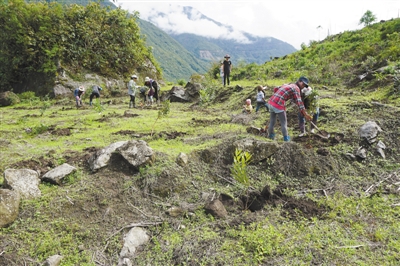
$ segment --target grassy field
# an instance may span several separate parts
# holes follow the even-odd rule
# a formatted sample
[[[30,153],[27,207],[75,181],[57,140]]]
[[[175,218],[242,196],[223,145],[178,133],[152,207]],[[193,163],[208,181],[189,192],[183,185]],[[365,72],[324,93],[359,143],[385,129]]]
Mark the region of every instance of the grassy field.
[[[32,168],[43,173],[66,162],[78,168],[77,172],[67,178],[61,187],[42,182],[40,186],[42,197],[21,202],[19,218],[9,227],[0,229],[0,265],[38,265],[51,255],[58,254],[64,256],[60,265],[116,265],[123,243],[123,238],[131,223],[151,224],[144,227],[151,240],[137,252],[132,261],[134,265],[398,265],[400,261],[399,184],[400,178],[399,101],[387,99],[388,88],[379,88],[368,93],[360,90],[345,91],[334,88],[320,88],[322,114],[318,126],[335,136],[344,136],[338,142],[324,141],[314,136],[297,139],[297,107],[290,107],[288,113],[289,131],[294,141],[284,144],[277,124],[278,152],[265,161],[250,163],[244,167],[252,189],[238,182],[232,174],[233,161],[232,146],[236,141],[248,138],[264,142],[272,142],[264,136],[247,133],[248,126],[263,127],[269,122],[269,114],[264,111],[251,115],[242,123],[233,123],[234,118],[241,115],[241,108],[246,98],[255,97],[255,84],[244,81],[226,88],[214,86],[212,100],[202,103],[171,103],[166,116],[159,116],[165,105],[128,109],[128,98],[101,99],[112,104],[103,104],[101,108],[86,106],[76,109],[73,100],[43,100],[32,98],[14,106],[1,108],[1,145],[0,170]],[[120,140],[144,139],[156,154],[156,163],[130,173],[127,169],[106,168],[94,173],[88,167],[87,158],[94,152]],[[387,146],[385,159],[370,149],[366,160],[348,160],[344,154],[357,151],[360,141],[357,131],[366,121],[377,121],[384,131],[378,136]],[[205,197],[221,198],[228,212],[227,219],[218,219],[204,212]],[[242,201],[243,197],[252,194],[261,195],[266,188],[270,189],[271,195],[260,210],[250,211]],[[189,163],[184,167],[178,166],[175,161],[180,152],[189,154]],[[183,214],[176,217],[167,214],[173,206],[184,209]],[[263,84],[272,88],[284,81],[272,80]],[[372,105],[372,100],[384,103],[385,107]]]

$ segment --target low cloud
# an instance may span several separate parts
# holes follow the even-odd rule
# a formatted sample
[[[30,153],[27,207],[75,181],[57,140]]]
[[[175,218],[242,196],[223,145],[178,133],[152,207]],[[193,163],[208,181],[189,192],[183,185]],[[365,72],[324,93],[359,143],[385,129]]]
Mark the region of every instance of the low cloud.
[[[236,30],[227,25],[223,25],[208,18],[194,8],[186,8],[186,14],[185,11],[185,7],[181,6],[173,6],[169,5],[168,8],[152,9],[145,13],[141,13],[140,18],[144,20],[149,21],[161,29],[172,34],[180,34],[187,33],[199,35],[205,37],[220,39],[232,39],[241,43],[249,43],[249,40],[242,31]]]

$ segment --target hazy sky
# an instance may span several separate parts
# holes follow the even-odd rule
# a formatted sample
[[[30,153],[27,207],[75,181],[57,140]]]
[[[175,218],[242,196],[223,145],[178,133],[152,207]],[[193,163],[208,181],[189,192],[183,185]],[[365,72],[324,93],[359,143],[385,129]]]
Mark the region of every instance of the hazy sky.
[[[154,15],[154,10],[166,13],[168,17],[157,18],[158,26],[166,30],[170,30],[180,33],[188,32],[204,36],[221,37],[229,36],[243,41],[243,36],[239,33],[242,31],[264,37],[270,36],[288,43],[299,49],[302,43],[309,44],[310,40],[322,40],[329,34],[336,34],[348,30],[354,30],[363,28],[358,21],[368,9],[377,17],[377,21],[400,17],[400,0],[297,0],[231,1],[222,0],[218,1],[167,1],[163,0],[155,1],[149,0],[145,1],[131,0],[115,0],[116,5],[131,12],[138,11],[141,19],[148,20],[148,17]],[[228,34],[227,29],[218,27],[214,24],[201,19],[197,17],[195,22],[189,20],[180,13],[183,6],[191,6],[209,18],[226,25],[231,26],[238,31]]]

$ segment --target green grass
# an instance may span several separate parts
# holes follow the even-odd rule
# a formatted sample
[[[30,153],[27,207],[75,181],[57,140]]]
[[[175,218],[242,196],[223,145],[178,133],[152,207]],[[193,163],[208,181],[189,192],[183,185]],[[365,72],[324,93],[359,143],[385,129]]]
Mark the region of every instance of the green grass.
[[[365,97],[360,94],[332,96],[332,90],[322,91],[321,106],[326,106],[326,115],[321,117],[321,128],[329,132],[343,132],[348,140],[328,148],[331,154],[324,162],[340,161],[341,176],[312,176],[292,178],[271,170],[280,158],[275,157],[266,162],[248,166],[247,173],[251,187],[262,188],[268,184],[272,189],[283,183],[294,186],[285,190],[286,194],[296,198],[297,190],[330,187],[335,191],[326,196],[311,192],[299,199],[311,199],[321,206],[330,207],[322,217],[291,219],[284,215],[284,203],[274,206],[266,204],[260,212],[242,211],[238,214],[229,214],[241,222],[236,224],[229,220],[220,220],[205,214],[200,204],[193,212],[177,218],[163,216],[166,210],[183,202],[198,204],[202,199],[202,193],[224,193],[233,197],[236,202],[243,191],[242,186],[222,182],[213,161],[208,163],[195,159],[199,152],[226,145],[226,140],[250,137],[263,141],[270,141],[263,137],[250,135],[246,132],[247,125],[231,123],[232,116],[240,114],[243,100],[250,95],[255,98],[254,83],[242,82],[244,90],[230,92],[233,96],[226,102],[211,102],[204,106],[193,108],[193,104],[171,103],[170,111],[165,117],[158,119],[160,107],[127,109],[127,100],[123,98],[115,105],[105,105],[101,113],[88,106],[77,110],[72,101],[58,105],[53,103],[40,117],[40,109],[25,103],[12,107],[1,107],[2,140],[0,166],[3,171],[15,163],[30,159],[53,160],[57,166],[67,161],[64,156],[72,151],[83,154],[85,149],[104,147],[121,140],[143,139],[158,155],[154,164],[140,169],[136,174],[101,171],[93,174],[80,167],[77,172],[66,179],[62,186],[40,184],[41,198],[21,202],[19,218],[9,227],[0,229],[0,238],[12,242],[12,246],[3,247],[5,254],[14,253],[20,263],[26,258],[38,263],[55,254],[64,255],[61,265],[96,265],[94,258],[107,258],[101,262],[108,265],[116,262],[123,243],[123,233],[115,234],[117,230],[134,221],[150,220],[157,216],[165,217],[163,225],[146,228],[152,239],[132,261],[136,265],[261,265],[270,263],[282,265],[395,265],[399,260],[399,239],[400,227],[398,221],[398,195],[379,193],[373,196],[363,195],[367,187],[378,182],[379,177],[370,174],[374,168],[383,174],[400,168],[399,163],[394,160],[398,153],[397,147],[392,147],[393,157],[372,159],[367,163],[342,160],[343,154],[353,151],[358,144],[357,129],[368,119],[382,119],[374,109],[359,107],[358,103],[370,102],[373,97]],[[252,126],[263,127],[269,118],[268,112],[253,116]],[[191,156],[188,165],[181,168],[174,163],[180,151]],[[50,134],[50,128],[56,131],[69,128],[72,133],[68,136]],[[297,133],[297,120],[289,123],[290,135]],[[220,165],[226,169],[222,177],[228,177],[231,166]],[[378,100],[385,100],[385,92],[373,95]],[[287,112],[292,118],[297,116],[296,107]],[[126,110],[138,116],[124,117]],[[156,190],[166,197],[155,196]],[[283,82],[270,80],[268,84]],[[120,134],[130,130],[133,134]],[[169,138],[174,134],[178,134],[176,138]],[[314,146],[314,153],[320,147]]]

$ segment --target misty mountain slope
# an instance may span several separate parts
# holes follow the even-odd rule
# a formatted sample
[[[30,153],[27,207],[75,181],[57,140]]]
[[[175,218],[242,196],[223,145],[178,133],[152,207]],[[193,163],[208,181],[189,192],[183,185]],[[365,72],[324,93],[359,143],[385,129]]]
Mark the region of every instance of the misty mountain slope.
[[[188,21],[198,24],[205,24],[210,30],[207,34],[194,32],[185,32],[174,24],[168,23],[170,21],[164,19],[170,16],[176,16],[176,14],[169,14],[162,12],[157,12],[148,18],[150,22],[166,32],[176,40],[197,58],[214,61],[223,59],[226,52],[232,56],[231,60],[235,63],[239,61],[243,61],[247,63],[253,63],[262,64],[274,57],[280,57],[297,51],[292,45],[272,37],[259,37],[242,31],[236,30],[232,27],[216,21],[206,16],[192,7],[184,6],[181,11]]]
[[[189,79],[193,73],[205,73],[209,67],[209,62],[196,58],[193,54],[188,51],[178,42],[166,33],[149,22],[139,19],[138,18],[138,23],[141,30],[141,34],[145,39],[147,45],[152,47],[153,54],[159,63],[163,71],[163,75],[166,80]]]
[[[271,37],[257,37],[249,35],[251,43],[239,43],[233,40],[208,38],[192,34],[184,33],[186,34],[170,35],[190,52],[201,59],[210,60],[223,60],[224,54],[230,54],[232,62],[236,63],[239,61],[244,61],[247,63],[253,63],[262,64],[271,59],[271,57],[280,57],[295,52],[296,50],[292,45]],[[208,55],[208,58],[203,56]]]

